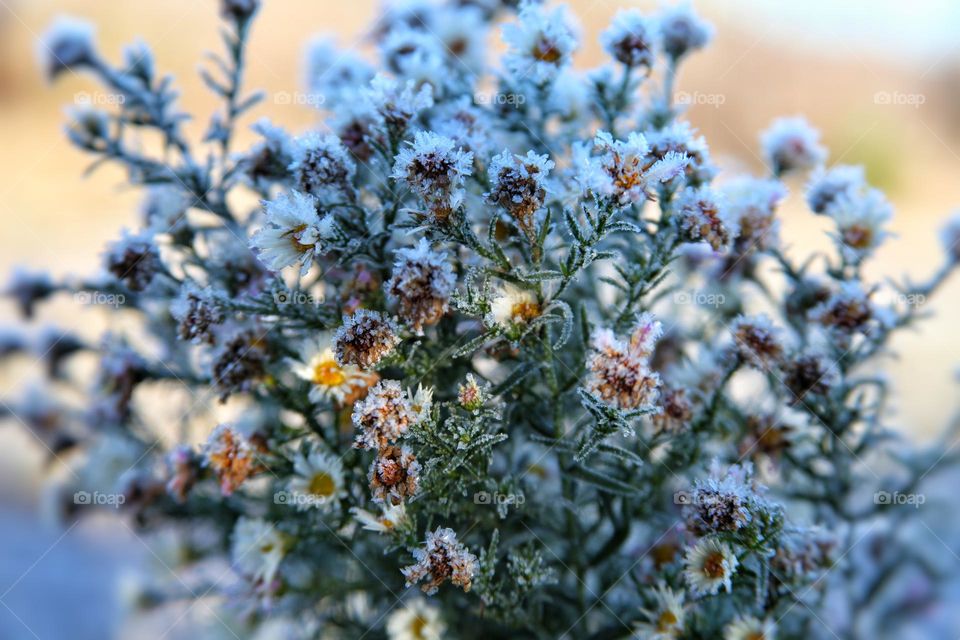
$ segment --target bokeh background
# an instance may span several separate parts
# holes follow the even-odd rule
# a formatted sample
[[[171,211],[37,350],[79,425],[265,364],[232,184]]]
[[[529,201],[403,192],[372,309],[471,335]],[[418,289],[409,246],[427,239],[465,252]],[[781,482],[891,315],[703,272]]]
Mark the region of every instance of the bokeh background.
[[[960,204],[960,7],[956,0],[866,0],[783,2],[779,0],[700,0],[695,6],[717,26],[716,44],[687,62],[677,88],[690,104],[689,120],[705,134],[722,169],[762,171],[757,138],[776,115],[804,114],[820,130],[831,151],[829,163],[865,164],[869,181],[886,192],[897,212],[892,226],[898,237],[881,250],[869,269],[872,277],[930,274],[943,258],[936,232],[943,218]],[[103,244],[117,235],[119,227],[136,225],[139,193],[124,187],[123,173],[108,167],[84,179],[88,160],[67,144],[62,133],[65,107],[88,98],[98,89],[87,76],[65,74],[55,87],[45,84],[36,61],[37,38],[56,13],[75,14],[97,24],[100,52],[116,60],[123,45],[141,37],[154,49],[159,70],[176,74],[184,111],[206,115],[217,104],[195,72],[207,49],[218,47],[216,0],[0,0],[0,272],[7,273],[18,263],[49,270],[56,275],[97,270]],[[3,499],[0,539],[6,548],[0,570],[0,638],[56,638],[66,628],[73,638],[97,637],[111,611],[103,602],[117,603],[115,580],[121,568],[152,554],[128,536],[112,536],[106,544],[92,523],[86,532],[56,532],[21,524],[37,522],[46,453],[13,420],[0,421],[0,493]],[[376,13],[379,0],[266,0],[252,37],[247,86],[266,89],[270,96],[250,117],[269,116],[295,132],[316,125],[317,112],[275,98],[303,88],[302,46],[317,32],[335,33],[341,45],[368,51],[365,30]],[[934,316],[915,334],[900,337],[888,373],[899,390],[892,420],[909,437],[929,440],[946,421],[955,404],[960,347],[960,277],[924,306]],[[575,64],[586,69],[602,62],[598,35],[619,8],[656,9],[656,0],[570,0],[570,5],[582,24],[583,43]],[[827,245],[823,220],[804,211],[801,181],[794,181],[783,215],[783,237],[796,256]],[[109,322],[98,309],[79,309],[69,299],[41,308],[41,320],[92,333]],[[48,597],[68,601],[78,608],[76,620],[66,623],[18,605],[51,581],[62,586]],[[15,397],[26,382],[24,373],[0,374],[0,399]],[[16,321],[12,304],[0,301],[0,325]],[[187,131],[198,140],[205,117]],[[89,634],[79,620],[93,620]]]

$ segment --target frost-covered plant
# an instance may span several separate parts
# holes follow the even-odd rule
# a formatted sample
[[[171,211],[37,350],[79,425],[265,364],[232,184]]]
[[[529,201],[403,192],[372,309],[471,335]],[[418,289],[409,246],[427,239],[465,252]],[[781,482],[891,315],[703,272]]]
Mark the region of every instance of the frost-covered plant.
[[[931,295],[960,262],[960,222],[947,225],[945,266],[926,282],[898,286],[867,280],[862,265],[887,238],[891,206],[856,167],[826,167],[817,132],[801,118],[778,120],[761,139],[768,176],[718,177],[707,147],[672,100],[679,65],[710,40],[712,29],[683,4],[654,13],[624,12],[600,38],[613,63],[583,76],[570,67],[581,36],[568,11],[531,2],[422,0],[388,3],[371,34],[382,58],[378,66],[322,40],[310,47],[309,91],[325,96],[317,129],[295,136],[267,120],[252,125],[260,140],[244,151],[233,143],[236,128],[263,96],[243,91],[244,58],[258,0],[222,0],[227,50],[202,77],[224,103],[199,144],[185,137],[171,78],[158,76],[150,49],[140,44],[116,67],[99,55],[89,26],[64,19],[48,32],[42,53],[47,74],[86,70],[123,98],[117,113],[88,109],[74,113],[66,134],[98,164],[118,163],[145,195],[142,225],[107,248],[102,277],[63,280],[19,270],[7,290],[27,316],[57,291],[112,298],[126,326],[95,343],[66,334],[41,341],[53,386],[9,405],[56,457],[72,456],[64,496],[113,495],[144,539],[174,530],[182,542],[180,573],[228,555],[238,583],[204,585],[229,603],[218,613],[248,630],[287,619],[291,638],[758,638],[875,637],[877,630],[917,623],[917,604],[937,600],[944,572],[902,527],[917,512],[872,496],[918,495],[958,454],[914,447],[891,432],[887,382],[877,373],[892,336],[919,319],[915,299]],[[833,219],[836,252],[801,257],[781,244],[778,218],[789,174],[812,174],[805,196],[813,212]],[[52,392],[71,383],[69,359],[88,350],[101,357],[79,405]],[[191,395],[180,421],[155,410],[182,387]],[[155,605],[184,596],[182,584],[165,584],[139,601]],[[499,64],[485,55],[488,32],[500,28],[507,50]],[[69,518],[103,502],[89,498],[69,503]],[[24,348],[13,334],[2,341],[5,356]]]

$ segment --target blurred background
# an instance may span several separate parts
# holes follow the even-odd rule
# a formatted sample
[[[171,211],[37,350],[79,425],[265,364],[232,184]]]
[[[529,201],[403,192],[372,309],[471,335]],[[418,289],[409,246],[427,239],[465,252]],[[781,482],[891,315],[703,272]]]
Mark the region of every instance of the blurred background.
[[[943,218],[960,204],[960,3],[950,0],[904,3],[897,0],[806,0],[802,4],[771,0],[700,0],[694,4],[717,28],[716,43],[687,62],[678,83],[679,100],[690,104],[689,119],[706,137],[722,169],[761,172],[757,135],[778,115],[804,114],[821,132],[831,152],[829,163],[864,164],[871,183],[885,191],[897,211],[892,227],[898,236],[875,257],[868,272],[874,277],[928,276],[943,258],[936,232]],[[206,115],[217,105],[195,71],[206,50],[218,44],[216,0],[0,0],[0,272],[6,274],[17,264],[49,269],[54,275],[97,271],[103,244],[137,221],[138,192],[123,187],[123,173],[108,166],[87,179],[81,176],[89,161],[63,139],[64,107],[87,100],[97,88],[87,76],[64,74],[55,87],[44,83],[35,54],[38,36],[57,13],[72,14],[96,23],[101,54],[116,61],[123,45],[140,37],[154,49],[159,70],[176,74],[183,111]],[[30,531],[0,518],[0,540],[7,542],[0,574],[0,638],[60,637],[56,621],[17,606],[17,598],[31,594],[55,572],[63,590],[92,599],[114,598],[111,581],[100,577],[121,554],[140,559],[149,553],[129,535],[107,552],[95,534],[78,532]],[[888,369],[898,390],[893,419],[900,430],[918,439],[930,439],[948,418],[955,399],[960,349],[960,282],[957,278],[925,306],[933,315],[918,334],[902,336],[894,343],[899,356]],[[380,3],[376,0],[265,0],[251,43],[247,86],[266,89],[271,95],[303,90],[303,45],[317,32],[335,33],[341,46],[367,49],[364,34]],[[0,422],[0,485],[6,511],[32,519],[39,501],[45,451],[11,420]],[[587,69],[602,62],[598,36],[618,8],[656,9],[656,0],[569,0],[584,35],[576,66]],[[804,211],[801,182],[795,180],[783,217],[783,237],[795,257],[828,245],[822,220]],[[41,308],[41,320],[91,331],[107,322],[97,309],[78,309],[70,299]],[[311,108],[270,98],[255,110],[254,118],[265,114],[295,132],[317,123]],[[8,373],[0,375],[0,399],[18,396],[25,380]],[[83,560],[65,577],[63,566],[44,556],[70,555],[72,546],[83,550]],[[16,310],[6,301],[0,302],[0,325],[14,322]],[[204,118],[187,132],[199,140]],[[88,638],[82,626],[75,626],[70,637]],[[89,638],[102,638],[94,625]]]

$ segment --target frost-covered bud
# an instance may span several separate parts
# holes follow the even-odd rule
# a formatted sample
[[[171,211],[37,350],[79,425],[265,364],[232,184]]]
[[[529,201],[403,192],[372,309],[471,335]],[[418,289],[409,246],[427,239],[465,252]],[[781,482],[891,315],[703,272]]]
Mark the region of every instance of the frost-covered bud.
[[[221,424],[212,432],[204,449],[204,464],[212,470],[219,480],[222,496],[230,496],[244,481],[264,470],[258,459],[256,447],[233,426],[226,424]]]
[[[374,366],[397,346],[401,340],[397,334],[397,329],[393,321],[378,312],[365,309],[359,309],[351,315],[345,317],[342,325],[337,331],[334,338],[334,350],[337,363],[341,365],[355,365],[363,369],[368,369]]]
[[[464,180],[472,173],[473,154],[456,147],[453,140],[430,132],[417,132],[413,144],[402,149],[397,156],[393,171],[394,178],[407,184],[423,201],[434,220],[441,222],[447,219],[453,211],[462,204],[465,193],[463,187]]]
[[[424,548],[416,548],[413,553],[416,564],[401,569],[408,587],[427,578],[421,589],[429,595],[436,593],[440,585],[448,580],[466,591],[471,589],[472,581],[478,570],[477,558],[458,540],[455,532],[448,528],[437,528],[433,533],[428,531]]]
[[[838,378],[837,366],[823,355],[814,351],[810,351],[797,355],[786,362],[785,369],[784,384],[796,397],[796,402],[802,402],[808,394],[818,395],[822,396],[828,394]]]
[[[15,300],[21,313],[25,319],[33,318],[36,303],[44,300],[58,289],[49,274],[44,271],[31,271],[19,265],[13,271],[9,281],[3,293]]]
[[[764,314],[752,316],[740,316],[734,320],[730,327],[734,340],[734,348],[740,359],[754,367],[763,371],[767,371],[777,368],[781,362],[784,354],[784,347],[779,335],[780,331],[775,327],[768,316]]]
[[[209,290],[202,290],[194,284],[190,283],[182,287],[179,295],[170,306],[171,315],[178,321],[178,334],[181,339],[196,344],[214,344],[216,340],[212,327],[222,324],[226,318],[223,311]]]
[[[626,141],[614,140],[609,132],[601,131],[597,133],[594,143],[601,156],[574,158],[577,165],[577,180],[585,191],[597,196],[612,196],[617,204],[622,206],[646,200],[649,196],[647,188],[660,182],[666,182],[683,173],[689,161],[688,157],[675,152],[669,152],[661,159],[649,155],[649,146],[643,135],[635,132],[631,133]]]
[[[318,212],[318,202],[313,196],[294,191],[263,203],[266,220],[266,224],[251,237],[250,246],[258,251],[259,258],[271,271],[278,272],[287,267],[300,264],[302,276],[312,267],[314,257],[328,253],[331,243],[339,236],[339,229],[332,215],[326,215],[321,218]]]
[[[483,406],[487,399],[487,395],[485,386],[481,385],[473,374],[467,374],[465,382],[458,387],[458,401],[461,407],[470,412],[478,411]]]
[[[699,541],[686,552],[685,559],[685,568],[684,575],[691,590],[698,595],[714,595],[722,588],[729,593],[732,588],[732,578],[737,569],[739,562],[731,546],[714,538],[707,538]]]
[[[772,640],[776,637],[777,625],[775,621],[769,617],[762,620],[752,616],[739,616],[724,627],[723,640]]]
[[[506,150],[493,158],[488,169],[492,189],[484,195],[487,202],[503,208],[517,223],[520,228],[526,232],[532,228],[534,214],[543,206],[547,193],[545,183],[550,170],[556,165],[545,155],[539,155],[530,150],[525,156],[516,155]]]
[[[707,242],[716,252],[729,246],[738,233],[737,223],[729,218],[720,203],[720,194],[711,187],[706,186],[696,189],[685,189],[675,200],[675,213],[680,228],[687,240]]]
[[[391,301],[396,304],[398,316],[420,334],[424,326],[436,324],[447,311],[449,299],[457,279],[445,253],[431,251],[427,239],[421,239],[415,247],[398,250],[392,276],[385,286],[386,294]]]
[[[403,83],[378,73],[371,82],[370,86],[363,94],[372,108],[389,128],[399,131],[405,130],[410,121],[422,111],[433,106],[434,102],[431,85],[427,83],[418,88],[414,80],[408,80]]]
[[[960,212],[952,216],[943,227],[940,234],[941,242],[944,250],[951,262],[956,263],[960,262]]]
[[[90,23],[66,16],[58,16],[40,38],[38,51],[48,78],[52,80],[64,71],[81,68],[95,62],[96,56],[94,41],[94,28]]]
[[[693,415],[693,409],[691,401],[687,394],[687,390],[683,388],[666,388],[662,392],[658,401],[661,411],[652,417],[653,426],[660,432],[677,432],[689,423]]]
[[[689,2],[665,6],[657,16],[660,31],[661,45],[664,52],[675,60],[690,52],[705,47],[713,37],[714,27],[697,16]]]
[[[263,118],[257,122],[250,128],[264,139],[249,150],[241,160],[246,181],[255,189],[262,192],[267,192],[271,185],[285,181],[289,178],[288,168],[293,161],[291,150],[293,145],[289,135],[283,128],[273,125],[269,119]]]
[[[874,188],[849,194],[840,194],[829,207],[828,213],[837,225],[837,234],[836,239],[840,250],[846,261],[856,263],[870,255],[890,234],[882,227],[893,217],[893,208],[882,193]]]
[[[695,129],[686,121],[677,121],[663,128],[650,131],[645,134],[649,149],[650,156],[658,160],[665,160],[668,156],[675,157],[685,157],[687,161],[683,171],[689,185],[696,186],[709,182],[718,172],[711,160],[709,148],[704,137],[697,134]]]
[[[265,344],[262,337],[249,330],[240,333],[226,342],[213,363],[212,369],[214,386],[220,391],[220,399],[222,403],[232,394],[237,392],[244,393],[250,391],[257,382],[266,374],[266,363]]]
[[[743,255],[756,251],[763,251],[777,247],[779,243],[779,221],[776,217],[776,208],[787,195],[786,187],[779,180],[766,180],[746,177],[733,180],[723,186],[722,190],[725,206],[731,220],[735,221],[740,230],[735,245],[736,253]]]
[[[221,15],[226,19],[231,19],[240,22],[248,21],[260,7],[260,0],[221,0]]]
[[[385,66],[399,77],[410,79],[419,84],[427,82],[441,88],[444,80],[448,76],[444,72],[446,62],[441,42],[432,34],[408,28],[392,30],[381,44],[380,51]]]
[[[865,291],[860,282],[850,280],[841,283],[838,291],[833,294],[830,298],[813,308],[810,312],[810,318],[829,328],[835,329],[845,333],[853,333],[857,331],[864,330],[875,316],[874,306],[870,299],[872,292]]]
[[[780,176],[786,173],[811,169],[823,163],[827,155],[826,149],[819,142],[819,132],[810,126],[808,122],[801,117],[776,119],[768,129],[760,136],[764,157],[771,167],[775,175]]]
[[[686,509],[688,525],[692,531],[701,536],[719,533],[732,533],[745,528],[770,508],[766,500],[758,494],[751,478],[753,472],[752,464],[734,465],[724,472],[717,465],[715,460],[709,479],[696,481],[690,502]]]
[[[131,291],[142,291],[148,287],[155,277],[163,268],[159,253],[151,237],[146,234],[134,234],[124,231],[123,235],[120,240],[110,245],[105,256],[106,269],[119,280],[125,283]]]
[[[618,12],[610,27],[601,34],[601,43],[609,55],[624,65],[639,68],[652,68],[654,64],[656,51],[657,27],[654,21],[644,16],[638,10],[633,9]]]
[[[404,392],[399,382],[392,380],[383,380],[376,384],[369,392],[365,399],[355,404],[352,416],[353,423],[360,431],[353,446],[363,449],[382,449],[406,435],[410,426],[417,423],[421,417],[414,407],[414,402],[409,393]]]
[[[813,212],[819,214],[827,213],[835,201],[842,196],[849,196],[862,190],[866,185],[863,166],[838,165],[827,170],[820,168],[816,170],[807,187],[806,198],[808,205]]]
[[[295,140],[292,146],[291,153],[292,161],[288,168],[293,176],[295,189],[323,200],[338,197],[353,199],[354,195],[353,179],[356,172],[356,166],[348,151],[337,136],[330,134],[324,136],[311,132]]]
[[[397,503],[415,495],[419,489],[420,465],[413,453],[406,447],[386,446],[379,450],[376,458],[371,465],[368,478],[374,501],[381,503],[388,501],[392,503]]]
[[[356,98],[356,88],[368,85],[375,75],[374,66],[352,51],[340,49],[331,37],[321,36],[309,41],[306,50],[306,85],[313,94],[322,98],[324,106],[332,108],[341,104],[346,105]]]
[[[202,460],[188,445],[178,445],[169,455],[167,459],[169,470],[169,477],[166,487],[168,493],[176,502],[181,503],[185,502],[188,494],[197,481],[199,477]]]
[[[538,84],[546,84],[553,80],[562,68],[568,66],[578,45],[575,26],[562,6],[550,11],[541,6],[529,2],[522,5],[516,22],[506,24],[503,28],[503,40],[508,46],[508,51],[502,60],[517,81],[529,79]]]
[[[104,150],[110,138],[110,123],[109,116],[103,111],[85,106],[69,109],[69,122],[66,129],[67,135],[71,142],[82,149],[93,150]]]
[[[649,363],[656,342],[662,331],[661,325],[649,312],[640,315],[628,340],[619,339],[610,329],[597,329],[591,339],[591,349],[587,363],[589,374],[586,384],[587,391],[609,406],[624,410],[630,410],[649,407],[656,401],[660,384],[660,376],[651,370]]]

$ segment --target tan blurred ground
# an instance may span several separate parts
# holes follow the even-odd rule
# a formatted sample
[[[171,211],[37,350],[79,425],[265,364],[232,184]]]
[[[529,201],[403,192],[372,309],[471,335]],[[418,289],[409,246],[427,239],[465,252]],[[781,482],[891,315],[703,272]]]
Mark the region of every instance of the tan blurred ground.
[[[748,27],[730,3],[714,2],[702,8],[719,26],[718,44],[689,63],[678,88],[693,95],[722,95],[722,106],[693,106],[689,118],[704,132],[724,166],[759,170],[756,137],[775,115],[805,113],[823,132],[832,151],[831,162],[866,163],[871,181],[886,190],[898,210],[894,227],[900,237],[876,261],[874,273],[900,276],[907,269],[922,276],[936,267],[941,254],[936,238],[937,220],[960,202],[960,161],[955,99],[956,58],[946,54],[941,62],[925,68],[895,66],[837,40],[829,55],[756,25]],[[160,70],[175,73],[183,93],[182,104],[187,112],[206,115],[215,104],[195,72],[205,50],[217,46],[215,0],[1,0],[0,5],[0,257],[0,272],[18,263],[49,267],[56,273],[95,269],[103,242],[115,236],[120,225],[135,225],[136,193],[122,189],[123,175],[115,169],[103,170],[88,180],[80,177],[88,161],[62,140],[63,107],[79,92],[95,89],[87,77],[67,77],[54,88],[43,84],[34,57],[34,41],[55,13],[74,13],[98,24],[101,52],[116,60],[123,44],[139,36],[154,48]],[[301,87],[301,51],[306,38],[319,31],[337,33],[343,45],[354,44],[374,13],[375,0],[267,0],[254,32],[247,86],[291,92]],[[954,407],[956,393],[952,375],[960,355],[960,336],[955,328],[960,317],[960,282],[957,278],[930,307],[938,316],[924,327],[923,335],[906,336],[896,343],[902,357],[892,368],[900,389],[900,421],[906,431],[927,435],[939,427]],[[574,0],[571,4],[584,25],[585,43],[577,64],[587,68],[600,60],[596,36],[619,6],[655,7],[657,3],[604,0]],[[784,237],[798,250],[823,245],[820,222],[799,208],[796,197],[785,213]],[[266,102],[255,115],[270,115],[293,131],[308,128],[315,119],[309,109]],[[925,103],[918,107],[876,104],[876,92],[924,95]]]

